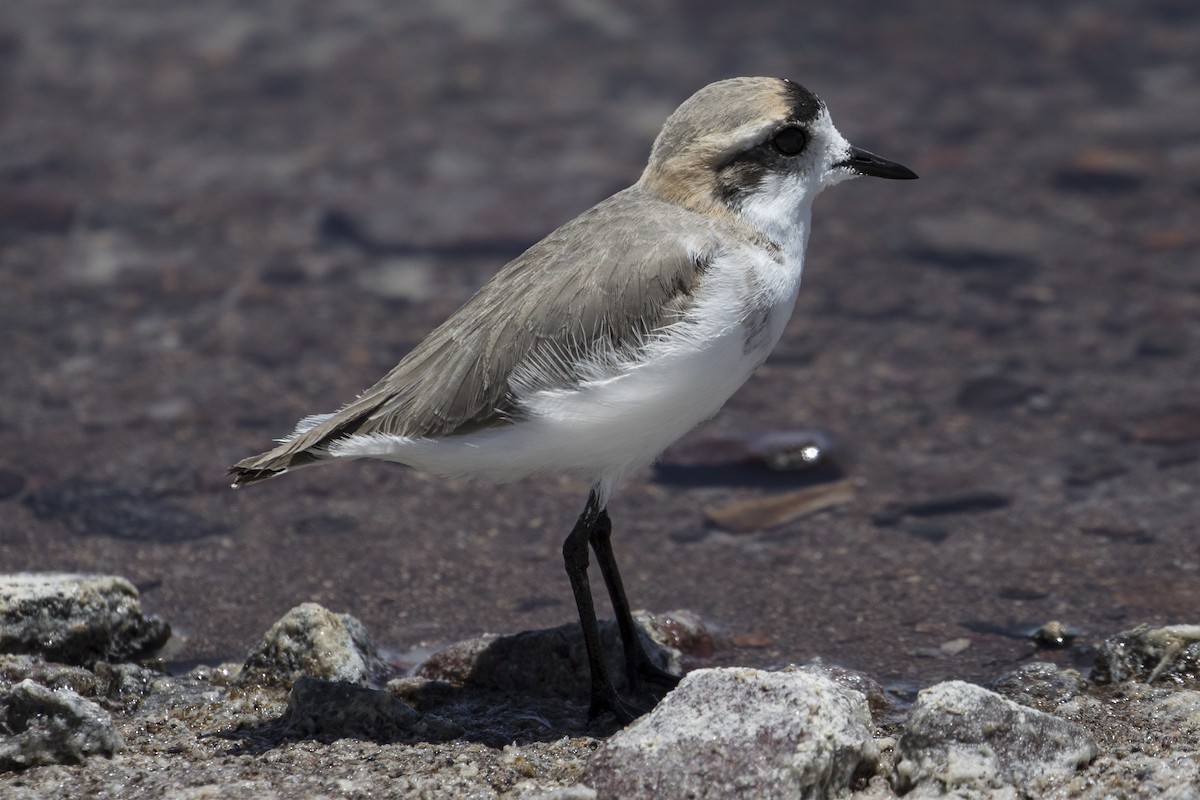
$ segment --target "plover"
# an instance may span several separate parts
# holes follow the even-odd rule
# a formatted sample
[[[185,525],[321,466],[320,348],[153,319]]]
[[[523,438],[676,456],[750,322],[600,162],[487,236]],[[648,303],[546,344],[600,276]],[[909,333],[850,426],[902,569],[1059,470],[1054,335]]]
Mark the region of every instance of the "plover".
[[[307,416],[276,448],[231,466],[235,488],[304,467],[363,457],[392,461],[433,473],[503,482],[535,473],[572,474],[592,483],[586,504],[562,548],[580,619],[591,673],[590,713],[609,711],[626,722],[641,709],[618,694],[602,658],[588,571],[590,546],[609,592],[623,645],[628,684],[636,695],[646,680],[669,688],[679,679],[654,666],[640,641],[611,548],[608,503],[616,488],[694,426],[715,414],[771,352],[794,309],[810,227],[812,202],[823,189],[855,176],[916,179],[910,169],[852,146],[837,131],[822,100],[789,80],[757,77],[723,80],[698,90],[665,121],[640,180],[563,225],[508,264],[376,384],[335,413]]]

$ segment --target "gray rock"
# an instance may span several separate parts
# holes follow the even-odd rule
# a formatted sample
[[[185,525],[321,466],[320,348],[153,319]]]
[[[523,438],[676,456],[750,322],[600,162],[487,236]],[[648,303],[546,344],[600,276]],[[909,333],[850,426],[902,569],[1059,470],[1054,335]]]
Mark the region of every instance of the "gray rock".
[[[1200,749],[1200,691],[1179,690],[1158,698],[1150,703],[1146,713],[1147,717],[1159,723],[1174,733],[1194,743],[1194,749]]]
[[[238,680],[241,685],[253,684],[289,686],[303,676],[338,682],[366,685],[380,685],[390,677],[391,669],[379,655],[364,626],[355,618],[347,614],[336,614],[315,603],[305,603],[292,609],[273,625],[248,655]]]
[[[1098,683],[1117,683],[1130,680],[1153,682],[1161,678],[1172,678],[1178,681],[1195,681],[1200,679],[1200,625],[1174,625],[1158,628],[1142,626],[1106,639],[1098,648],[1091,679]]]
[[[122,742],[108,713],[95,704],[67,689],[51,690],[27,679],[0,695],[0,731],[7,735],[0,737],[0,771],[8,771],[43,765],[80,763],[92,755],[112,756],[121,746]]]
[[[345,738],[365,739],[380,742],[449,741],[462,734],[462,730],[451,722],[432,715],[423,715],[385,691],[368,688],[349,683],[320,680],[309,677],[300,677],[293,686],[283,721],[289,736],[313,737],[329,740]]]
[[[596,789],[600,798],[725,798],[734,796],[761,798],[822,798],[848,790],[855,781],[873,773],[879,754],[872,738],[866,698],[824,676],[806,671],[770,672],[746,669],[703,669],[691,673],[653,711],[606,741],[589,761],[584,781]]]
[[[896,749],[896,788],[901,794],[917,788],[918,795],[937,795],[949,791],[982,797],[1010,787],[1037,797],[1047,786],[1068,780],[1097,755],[1097,745],[1092,736],[1083,726],[1019,705],[981,687],[953,680],[923,690],[911,710]]]
[[[170,638],[170,627],[159,618],[142,614],[138,591],[127,579],[112,576],[54,573],[18,573],[0,576],[0,653],[38,653],[50,661],[89,666],[100,660],[121,660],[156,650]]]
[[[1086,681],[1077,670],[1061,667],[1049,662],[1031,662],[1001,676],[992,683],[992,688],[998,693],[1015,702],[1043,710],[1050,710],[1054,705],[1067,701],[1081,693],[1086,687]]]
[[[21,654],[23,655],[0,655],[0,684],[6,688],[27,679],[51,689],[69,689],[82,696],[93,697],[98,693],[97,678],[93,672],[80,667],[47,662],[37,656]]]

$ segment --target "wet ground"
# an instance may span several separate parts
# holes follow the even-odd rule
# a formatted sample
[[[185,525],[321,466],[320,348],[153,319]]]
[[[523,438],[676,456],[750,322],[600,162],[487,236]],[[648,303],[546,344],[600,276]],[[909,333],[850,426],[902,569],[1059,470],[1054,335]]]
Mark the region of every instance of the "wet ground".
[[[332,410],[374,381],[513,254],[638,175],[662,119],[701,84],[742,73],[790,76],[822,95],[849,140],[913,167],[920,182],[855,181],[820,199],[798,311],[774,355],[716,419],[697,432],[817,430],[837,438],[832,456],[854,499],[771,528],[724,532],[708,520],[735,501],[755,504],[814,480],[741,468],[646,471],[621,491],[610,508],[627,587],[636,607],[693,610],[726,634],[708,663],[771,666],[821,657],[901,686],[992,677],[1032,657],[1088,665],[1090,643],[1139,623],[1196,622],[1200,612],[1197,482],[1200,477],[1200,73],[1200,10],[1191,2],[1019,2],[969,9],[954,2],[783,4],[561,2],[532,11],[519,3],[207,2],[171,5],[15,0],[0,12],[0,569],[78,570],[127,575],[181,637],[169,658],[184,663],[236,660],[289,608],[309,600],[358,616],[395,659],[470,635],[552,626],[575,618],[559,549],[588,491],[581,483],[541,478],[498,488],[439,480],[387,465],[356,464],[310,471],[233,493],[224,467],[263,448],[305,414]],[[1024,634],[1053,619],[1076,634],[1073,648],[1041,652]]]

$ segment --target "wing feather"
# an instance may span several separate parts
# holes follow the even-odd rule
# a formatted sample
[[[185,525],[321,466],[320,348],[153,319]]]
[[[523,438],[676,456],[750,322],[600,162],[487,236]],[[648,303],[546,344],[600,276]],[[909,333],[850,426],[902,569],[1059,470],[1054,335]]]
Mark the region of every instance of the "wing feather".
[[[578,357],[598,352],[620,352],[639,345],[655,330],[678,319],[687,306],[716,246],[715,223],[656,198],[638,184],[603,202],[558,229],[502,269],[465,304],[415,348],[375,385],[333,415],[310,417],[276,449],[238,462],[230,471],[240,484],[252,482],[321,459],[332,442],[351,435],[378,433],[410,437],[442,437],[509,423],[514,413],[514,382],[524,391],[561,387]],[[694,231],[695,242],[681,241],[679,230]]]

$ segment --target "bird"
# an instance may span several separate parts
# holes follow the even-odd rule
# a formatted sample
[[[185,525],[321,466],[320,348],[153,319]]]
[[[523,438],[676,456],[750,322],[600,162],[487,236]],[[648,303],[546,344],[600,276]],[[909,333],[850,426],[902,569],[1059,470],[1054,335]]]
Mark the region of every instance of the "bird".
[[[771,77],[740,77],[713,82],[691,95],[664,121],[639,180],[559,227],[506,265],[375,384],[335,412],[304,417],[276,447],[230,466],[235,488],[307,467],[363,458],[395,462],[436,475],[502,483],[533,474],[571,475],[591,484],[585,506],[563,544],[564,563],[578,612],[590,671],[589,718],[610,712],[624,724],[646,711],[637,698],[651,684],[669,691],[680,679],[654,664],[637,633],[611,544],[612,525],[607,508],[615,490],[696,425],[714,415],[767,357],[783,333],[797,298],[815,198],[823,189],[852,178],[915,179],[913,170],[851,145],[836,129],[824,102],[797,82]],[[588,575],[590,547],[608,592],[622,643],[628,699],[618,692],[602,656],[597,618]]]

